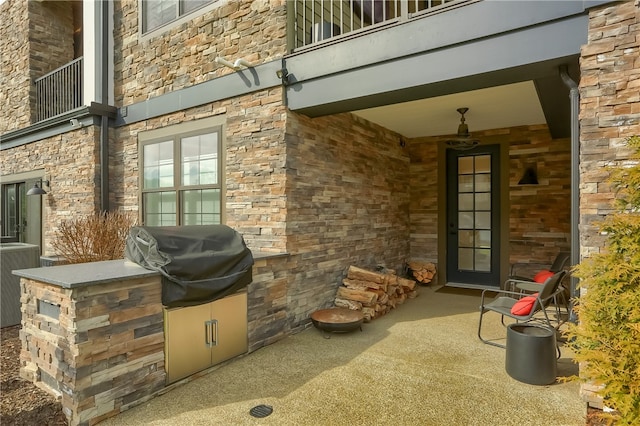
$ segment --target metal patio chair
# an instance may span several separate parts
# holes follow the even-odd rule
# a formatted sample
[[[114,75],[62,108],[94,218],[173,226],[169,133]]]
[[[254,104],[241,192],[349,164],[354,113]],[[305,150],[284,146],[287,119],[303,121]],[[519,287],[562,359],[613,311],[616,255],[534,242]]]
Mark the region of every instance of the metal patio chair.
[[[518,265],[524,265],[530,268],[533,266],[538,266],[540,267],[537,271],[538,274],[546,271],[554,273],[554,274],[560,271],[565,269],[570,258],[570,252],[563,251],[558,253],[554,260],[552,264],[546,268],[547,264],[535,263],[514,263],[511,267],[509,279],[512,279],[521,281],[534,282],[535,276],[531,277],[520,275],[516,273],[517,271]],[[510,290],[514,290],[513,288]]]
[[[514,274],[515,270],[516,264],[512,265],[509,279],[513,280],[510,290],[530,294],[538,292],[542,287],[544,280],[549,276],[565,269],[570,259],[570,252],[558,252],[558,254],[549,268],[540,270],[532,277],[526,277]],[[556,314],[559,319],[561,317],[560,306],[564,307],[566,318],[569,318],[569,305],[564,290],[554,298],[554,304],[556,307]],[[542,281],[537,278],[543,277]]]
[[[501,324],[506,327],[504,317],[514,319],[517,323],[538,322],[552,330],[557,330],[552,324],[547,311],[547,307],[556,299],[560,292],[565,292],[561,283],[567,271],[561,270],[550,277],[542,284],[539,292],[534,295],[523,295],[523,293],[516,291],[500,290],[496,298],[490,301],[486,301],[486,292],[495,290],[487,289],[482,292],[480,308],[480,315],[478,329],[478,337],[484,343],[495,346],[504,348],[507,346],[486,339],[482,337],[482,323],[484,315],[488,312],[495,312],[501,315]],[[530,305],[530,310],[526,311],[525,309],[514,314],[513,310],[517,303]],[[505,288],[526,282],[509,278],[505,283]],[[559,317],[558,319],[558,327],[561,325]]]

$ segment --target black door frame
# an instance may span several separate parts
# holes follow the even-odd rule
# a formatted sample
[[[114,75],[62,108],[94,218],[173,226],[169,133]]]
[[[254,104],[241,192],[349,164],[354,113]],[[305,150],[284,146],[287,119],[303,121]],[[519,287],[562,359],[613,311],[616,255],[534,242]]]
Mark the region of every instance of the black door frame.
[[[489,145],[481,145],[471,150],[463,151],[447,149],[445,154],[446,162],[446,244],[447,284],[468,287],[492,287],[499,288],[501,283],[501,255],[500,251],[501,241],[501,198],[502,194],[501,187],[501,147],[498,143]],[[491,227],[492,231],[491,240],[491,272],[465,271],[459,269],[457,261],[458,245],[458,219],[457,215],[458,207],[458,193],[457,189],[458,175],[458,157],[475,156],[491,154]]]

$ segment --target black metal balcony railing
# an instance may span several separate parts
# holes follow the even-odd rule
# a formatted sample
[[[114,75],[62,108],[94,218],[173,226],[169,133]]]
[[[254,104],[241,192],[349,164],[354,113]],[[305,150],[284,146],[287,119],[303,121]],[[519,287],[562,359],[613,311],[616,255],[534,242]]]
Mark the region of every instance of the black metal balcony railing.
[[[384,24],[394,20],[403,19],[408,19],[421,12],[440,7],[450,2],[461,2],[467,0],[295,0],[294,7],[295,20],[294,35],[294,47],[298,48],[319,42],[336,36],[341,35],[365,28]]]
[[[36,92],[36,105],[35,118],[36,122],[70,111],[81,106],[83,101],[82,85],[83,63],[83,58],[81,57],[35,80]]]

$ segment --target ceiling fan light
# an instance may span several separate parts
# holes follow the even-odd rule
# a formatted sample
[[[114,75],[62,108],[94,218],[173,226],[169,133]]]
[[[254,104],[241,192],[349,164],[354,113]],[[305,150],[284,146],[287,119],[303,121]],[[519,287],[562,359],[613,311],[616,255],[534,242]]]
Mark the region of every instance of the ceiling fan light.
[[[470,132],[469,134],[468,126],[465,122],[464,114],[470,109],[466,107],[461,107],[456,110],[461,114],[461,121],[458,126],[458,130],[455,138],[448,139],[446,142],[447,145],[452,148],[458,150],[467,150],[472,149],[479,144],[479,140],[472,138]]]

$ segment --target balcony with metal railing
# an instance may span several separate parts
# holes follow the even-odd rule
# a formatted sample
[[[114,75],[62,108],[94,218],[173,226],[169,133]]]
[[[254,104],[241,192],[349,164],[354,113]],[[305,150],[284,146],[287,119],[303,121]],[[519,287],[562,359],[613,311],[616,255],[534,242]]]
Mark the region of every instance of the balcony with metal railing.
[[[72,110],[83,105],[82,77],[83,71],[83,58],[80,57],[65,65],[56,69],[41,77],[35,80],[36,95],[35,123]]]
[[[293,31],[294,35],[294,49],[312,45],[335,37],[375,28],[404,20],[408,20],[422,15],[426,13],[438,11],[454,3],[468,2],[468,0],[295,0],[293,8],[295,19]]]

